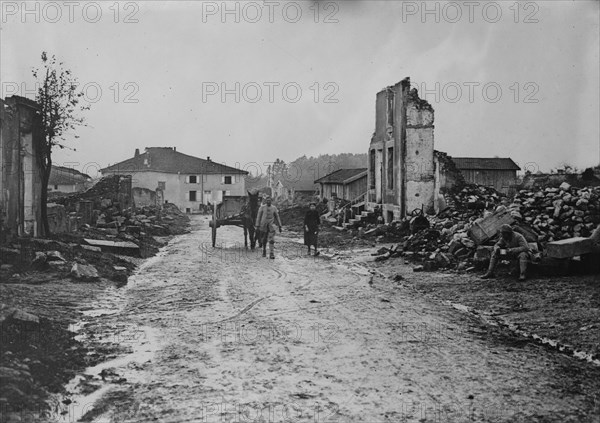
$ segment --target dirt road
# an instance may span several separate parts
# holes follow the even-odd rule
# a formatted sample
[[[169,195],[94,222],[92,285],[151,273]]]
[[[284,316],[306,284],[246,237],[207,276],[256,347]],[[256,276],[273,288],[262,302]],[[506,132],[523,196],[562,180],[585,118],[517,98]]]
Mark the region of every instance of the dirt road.
[[[506,334],[448,306],[427,301],[349,261],[304,256],[304,248],[289,237],[278,237],[275,261],[239,248],[243,236],[240,228],[219,228],[217,249],[209,246],[209,225],[205,217],[195,217],[192,233],[175,238],[159,255],[145,263],[111,305],[104,304],[99,312],[90,311],[87,327],[104,328],[119,342],[129,347],[132,353],[90,370],[72,384],[73,391],[81,390],[80,379],[101,388],[90,395],[74,396],[68,416],[96,422],[413,422],[575,422],[598,421],[600,414],[589,377],[579,377],[584,372],[600,374],[590,363],[583,363],[531,343],[516,341]]]

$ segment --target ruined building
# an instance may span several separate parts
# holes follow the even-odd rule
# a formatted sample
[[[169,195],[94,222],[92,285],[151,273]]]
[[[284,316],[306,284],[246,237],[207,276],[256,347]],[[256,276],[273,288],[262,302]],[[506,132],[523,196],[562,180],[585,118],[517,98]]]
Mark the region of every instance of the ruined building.
[[[41,172],[36,159],[38,146],[42,145],[43,137],[38,105],[34,101],[18,96],[13,96],[0,101],[0,159],[1,163],[0,180],[0,227],[2,240],[16,236],[36,236],[42,233],[41,206],[42,178]]]
[[[384,220],[389,222],[408,216],[416,209],[422,210],[427,213],[437,213],[445,208],[443,192],[455,186],[467,183],[475,183],[490,187],[507,194],[513,190],[517,178],[515,173],[520,169],[511,158],[474,158],[462,157],[453,159],[445,153],[434,150],[434,110],[428,102],[418,97],[417,89],[410,89],[410,79],[406,78],[397,84],[380,91],[376,98],[376,127],[369,148],[367,202],[367,208],[372,210],[376,207],[381,207]]]
[[[381,204],[384,220],[388,222],[405,216],[414,210],[423,208],[425,212],[432,212],[435,208],[435,195],[436,191],[434,159],[434,110],[428,102],[419,98],[416,89],[410,89],[410,79],[406,78],[400,82],[379,92],[376,98],[376,128],[369,147],[368,180],[368,189],[367,202],[369,209]]]

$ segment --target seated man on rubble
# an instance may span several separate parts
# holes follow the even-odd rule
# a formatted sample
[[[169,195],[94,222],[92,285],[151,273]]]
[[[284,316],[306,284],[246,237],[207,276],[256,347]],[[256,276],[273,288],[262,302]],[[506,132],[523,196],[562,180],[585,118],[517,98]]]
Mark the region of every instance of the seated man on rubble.
[[[501,235],[499,240],[494,246],[487,272],[480,278],[487,279],[495,277],[494,271],[499,259],[503,258],[510,259],[518,258],[519,270],[520,271],[519,280],[523,282],[526,278],[527,263],[531,258],[531,253],[530,248],[524,236],[516,232],[508,225],[504,224],[499,231]]]

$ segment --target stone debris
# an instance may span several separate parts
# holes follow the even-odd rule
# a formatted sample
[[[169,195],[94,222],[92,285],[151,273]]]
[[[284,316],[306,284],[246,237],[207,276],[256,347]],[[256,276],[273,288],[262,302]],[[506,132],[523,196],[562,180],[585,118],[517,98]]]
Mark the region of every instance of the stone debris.
[[[70,273],[75,279],[83,281],[91,281],[96,280],[100,277],[96,268],[93,265],[76,263],[72,267]]]
[[[109,253],[145,258],[155,254],[163,243],[154,236],[168,236],[188,232],[189,218],[174,205],[169,203],[158,206],[135,207],[131,200],[130,179],[118,176],[110,176],[102,179],[87,191],[53,198],[55,212],[62,212],[62,217],[55,214],[49,217],[52,234],[49,239],[37,238],[21,238],[0,247],[0,279],[13,282],[33,277],[32,275],[27,276],[29,271],[56,273],[58,277],[67,277],[71,274],[75,280],[92,279],[100,276],[119,282],[126,282],[128,272],[114,271],[113,266],[127,266],[128,271],[135,266]],[[94,264],[96,272],[81,270],[87,263]],[[46,280],[40,276],[40,281]]]
[[[548,187],[543,189],[521,190],[516,194],[512,204],[508,208],[523,222],[529,225],[538,235],[538,242],[545,243],[575,237],[589,237],[600,222],[600,187],[585,187],[581,188],[573,187],[564,182],[558,188]]]
[[[448,268],[464,271],[472,270],[485,266],[489,260],[493,244],[497,241],[501,224],[511,224],[514,230],[525,236],[534,254],[534,260],[540,261],[543,253],[548,255],[547,246],[554,240],[576,239],[557,246],[550,245],[550,256],[561,258],[574,255],[573,251],[590,252],[592,242],[578,239],[589,237],[600,222],[600,187],[587,187],[577,188],[563,182],[559,187],[536,188],[518,191],[512,200],[491,188],[474,185],[469,185],[445,194],[447,208],[435,216],[428,216],[429,226],[416,231],[410,223],[414,218],[385,225],[367,226],[364,236],[375,236],[377,241],[387,238],[401,240],[393,249],[379,250],[375,255],[375,261],[383,261],[393,257],[404,257],[408,260],[420,262],[413,270],[417,272]],[[569,245],[569,251],[562,251]]]

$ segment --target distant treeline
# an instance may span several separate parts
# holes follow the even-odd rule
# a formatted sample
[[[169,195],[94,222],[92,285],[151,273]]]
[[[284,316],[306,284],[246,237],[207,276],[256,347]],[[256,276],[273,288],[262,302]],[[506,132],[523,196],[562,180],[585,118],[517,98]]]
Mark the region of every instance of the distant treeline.
[[[288,182],[292,184],[302,181],[309,183],[326,175],[340,169],[355,168],[367,168],[367,154],[340,153],[342,154],[327,154],[316,157],[302,156],[289,163],[284,162],[278,158],[272,163],[260,177],[251,176],[253,186],[266,186],[268,176],[272,173],[274,181],[281,180],[286,186]]]
[[[349,168],[366,168],[368,159],[366,153],[361,154],[345,153],[340,154],[332,154],[320,155],[317,157],[310,157],[302,156],[290,163],[288,166],[290,174],[294,169],[292,168],[302,169],[303,173],[310,173],[315,180],[337,170]]]

